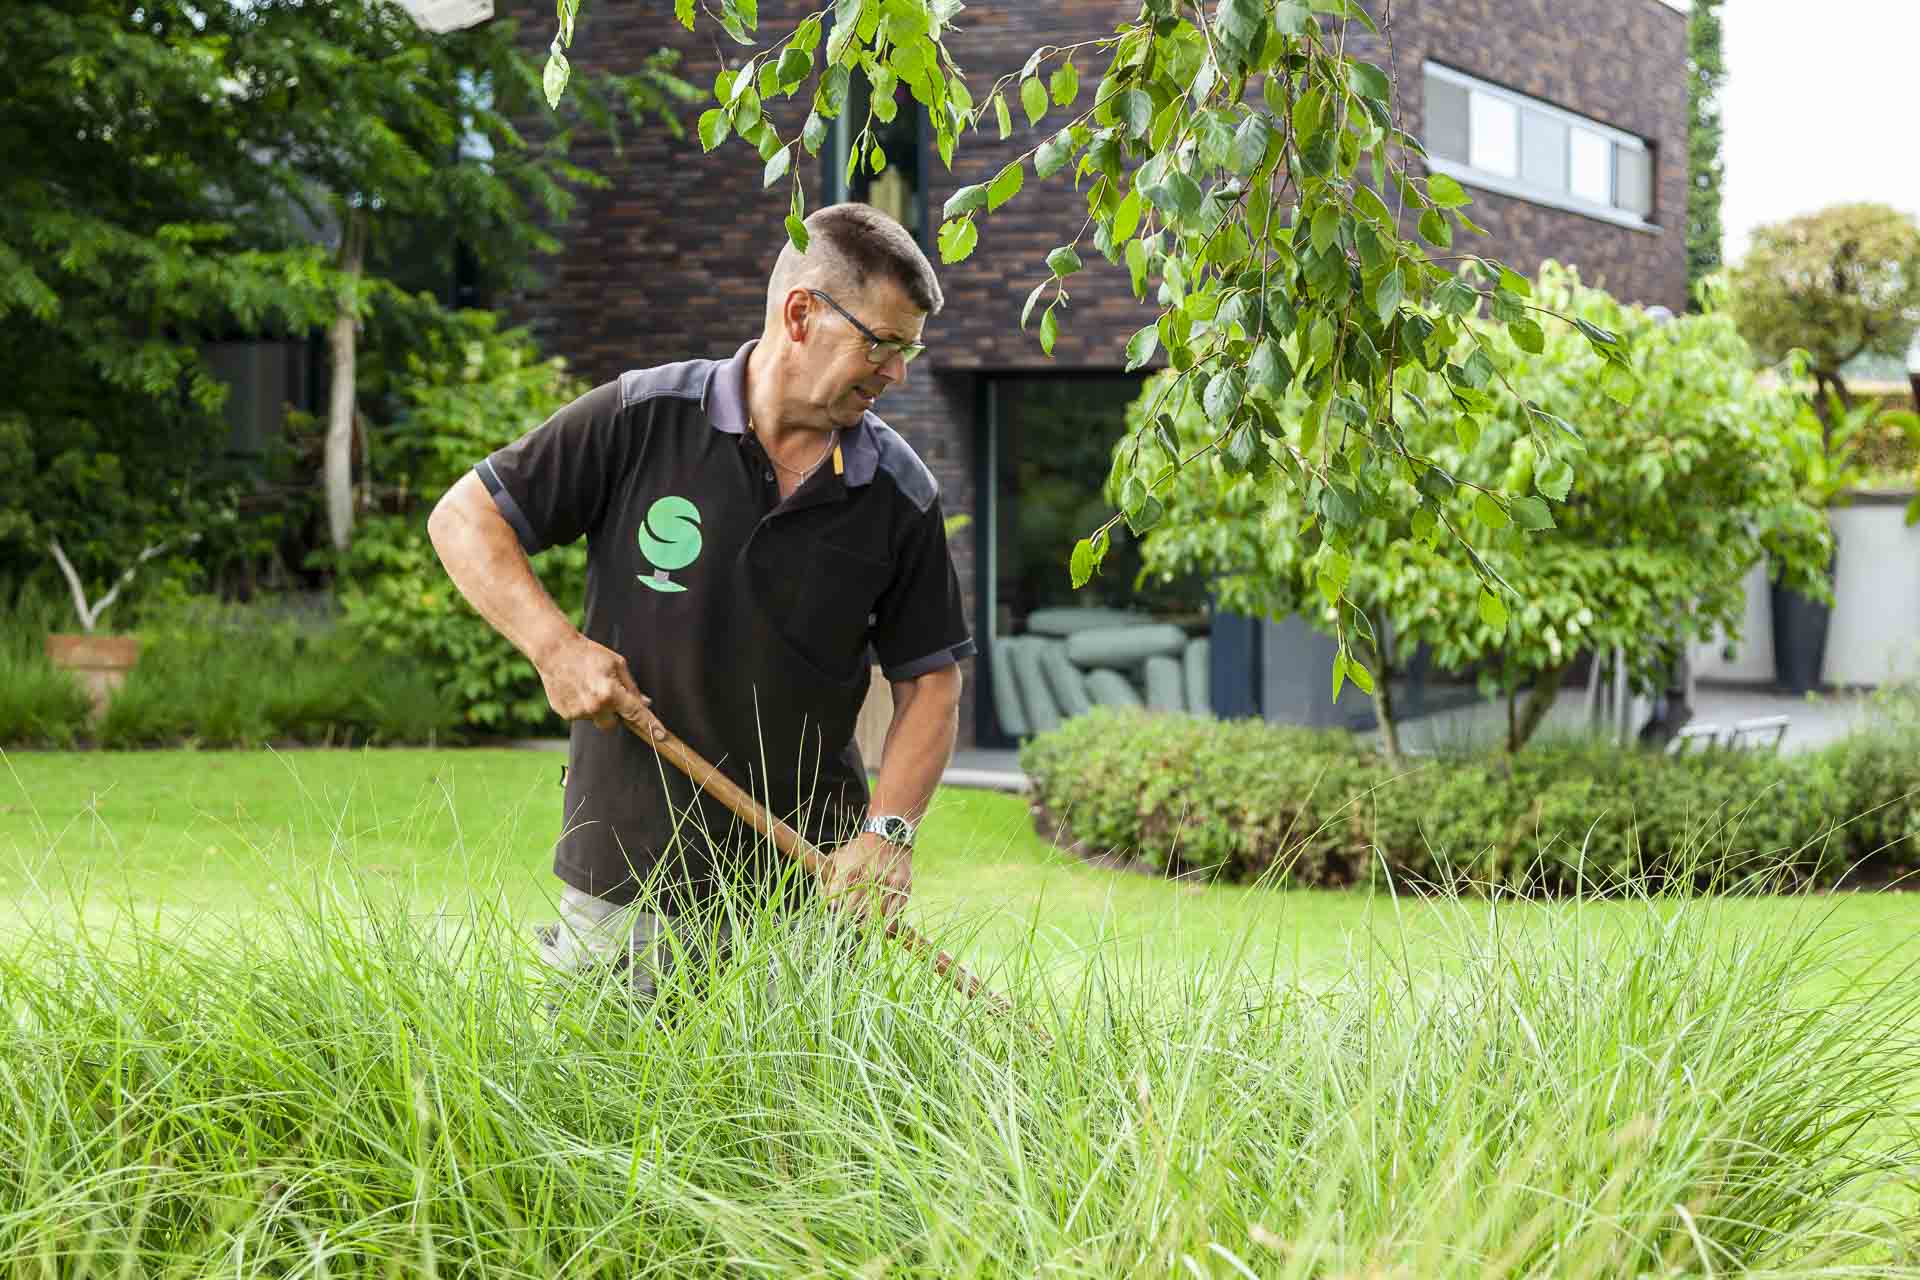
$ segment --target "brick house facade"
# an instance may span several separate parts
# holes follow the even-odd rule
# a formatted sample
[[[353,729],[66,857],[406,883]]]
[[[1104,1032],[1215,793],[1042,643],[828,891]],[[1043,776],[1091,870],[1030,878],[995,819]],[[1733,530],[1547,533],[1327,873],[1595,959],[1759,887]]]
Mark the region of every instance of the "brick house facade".
[[[1404,128],[1423,137],[1423,67],[1436,63],[1644,139],[1653,159],[1651,229],[1634,228],[1476,188],[1471,213],[1491,234],[1483,250],[1527,273],[1546,257],[1577,264],[1586,278],[1629,300],[1681,308],[1685,298],[1686,19],[1659,0],[1401,0],[1391,7],[1392,66]],[[584,192],[543,286],[516,301],[544,345],[594,382],[639,365],[728,353],[760,330],[766,277],[783,241],[784,198],[761,190],[759,165],[734,142],[704,156],[687,113],[687,138],[653,127],[629,139],[618,157],[604,141],[580,146],[578,159],[612,179],[609,189]],[[980,249],[962,265],[940,268],[947,308],[926,327],[931,351],[881,405],[881,414],[913,444],[937,475],[947,511],[977,513],[973,529],[953,543],[961,580],[986,653],[994,622],[979,607],[990,527],[984,442],[992,388],[1003,377],[1118,373],[1125,337],[1152,317],[1128,290],[1124,272],[1093,256],[1071,289],[1071,310],[1051,361],[1017,322],[1027,291],[1047,274],[1042,260],[1084,218],[1084,201],[1062,178],[1042,183],[1030,177],[1022,196],[981,224]],[[1058,0],[1044,5],[972,0],[947,44],[976,87],[1019,66],[1034,47],[1099,37],[1138,12],[1134,0]],[[680,28],[665,5],[623,5],[602,0],[585,6],[575,39],[575,68],[632,67],[663,44],[682,51],[681,74],[703,90],[742,46]],[[1015,107],[1016,131],[1003,143],[991,128],[964,138],[951,173],[926,165],[928,224],[954,189],[986,179],[1039,140]],[[762,39],[778,39],[818,4],[762,0]],[[552,9],[515,2],[529,45],[542,48],[551,35]],[[806,114],[806,93],[768,105],[782,136],[797,134]],[[825,165],[803,167],[810,209],[823,202]],[[963,708],[962,742],[972,743],[985,703],[969,696]],[[1386,66],[1384,48],[1365,55]],[[967,672],[976,692],[987,682]],[[932,257],[932,227],[922,237]]]

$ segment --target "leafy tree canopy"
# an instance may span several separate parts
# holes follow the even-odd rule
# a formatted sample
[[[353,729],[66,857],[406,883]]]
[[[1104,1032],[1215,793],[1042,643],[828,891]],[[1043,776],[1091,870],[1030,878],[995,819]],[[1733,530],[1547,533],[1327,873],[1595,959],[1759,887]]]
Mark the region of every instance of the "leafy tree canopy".
[[[658,58],[624,76],[587,81],[549,135],[530,140],[512,125],[513,112],[538,101],[538,65],[519,51],[510,21],[430,37],[398,5],[257,0],[28,2],[0,6],[0,155],[0,456],[23,476],[41,477],[0,526],[0,569],[18,576],[46,565],[46,540],[58,537],[92,583],[112,575],[146,545],[233,524],[237,497],[217,471],[224,393],[203,347],[216,338],[304,335],[328,322],[343,289],[362,320],[407,311],[415,328],[443,312],[439,299],[413,291],[443,286],[456,239],[492,279],[510,285],[552,241],[542,224],[571,207],[570,187],[594,179],[565,158],[574,131],[654,115],[686,89]],[[372,237],[366,275],[339,272],[332,255],[344,218],[364,212]]]
[[[1920,322],[1920,228],[1911,216],[1880,203],[1843,204],[1755,229],[1749,254],[1731,274],[1729,304],[1741,332],[1768,361],[1783,360],[1795,347],[1806,350],[1812,373],[1823,386],[1845,391],[1841,367],[1862,353],[1904,357]]]
[[[1470,546],[1568,492],[1530,482],[1535,473],[1571,483],[1585,447],[1573,423],[1513,389],[1509,369],[1546,349],[1549,314],[1520,275],[1463,250],[1475,234],[1467,193],[1449,176],[1422,173],[1423,146],[1395,118],[1391,47],[1380,65],[1356,51],[1362,41],[1389,41],[1358,0],[1146,0],[1112,35],[1068,46],[1045,45],[992,81],[969,80],[947,46],[963,7],[955,0],[835,0],[762,47],[755,0],[717,0],[706,8],[750,55],[718,75],[698,132],[707,149],[742,141],[756,152],[766,184],[790,186],[789,235],[805,249],[797,152],[817,154],[857,75],[873,85],[867,117],[855,129],[849,164],[883,167],[873,125],[903,83],[926,111],[938,152],[947,163],[968,134],[985,128],[1009,137],[1014,112],[1052,131],[986,182],[961,188],[945,204],[938,240],[943,261],[963,261],[1029,179],[1070,181],[1085,193],[1087,217],[1046,255],[1022,315],[1049,354],[1067,317],[1071,282],[1095,253],[1128,271],[1136,296],[1153,299],[1160,314],[1126,344],[1134,368],[1162,354],[1173,370],[1123,446],[1130,463],[1119,514],[1074,547],[1070,569],[1077,585],[1096,573],[1116,520],[1145,532],[1164,516],[1167,488],[1185,465],[1212,454],[1251,474],[1272,502],[1291,504],[1332,555],[1364,560],[1375,521],[1397,546],[1435,527],[1454,542],[1482,589],[1450,603],[1503,629],[1511,590],[1495,564]],[[1409,433],[1437,412],[1456,416],[1470,432],[1509,412],[1538,462],[1520,484],[1480,488],[1471,522],[1454,522],[1446,503],[1459,481]],[[1624,403],[1638,395],[1634,364],[1619,333],[1577,315],[1569,319],[1596,356],[1597,385]],[[546,72],[549,101],[562,97],[579,0],[558,0],[559,22]],[[782,138],[763,108],[772,98],[802,94],[812,109],[796,136]],[[1344,644],[1361,607],[1342,590],[1332,626],[1343,642],[1335,670],[1360,678],[1361,660]],[[1181,448],[1176,416],[1199,414],[1212,430],[1198,448]],[[1422,369],[1424,396],[1403,390],[1398,372]],[[695,26],[694,0],[675,0],[680,21]]]

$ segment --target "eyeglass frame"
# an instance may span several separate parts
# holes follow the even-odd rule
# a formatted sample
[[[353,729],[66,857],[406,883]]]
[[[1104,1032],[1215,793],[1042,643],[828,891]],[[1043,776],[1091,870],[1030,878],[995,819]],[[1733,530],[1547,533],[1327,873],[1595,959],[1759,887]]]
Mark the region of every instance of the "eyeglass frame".
[[[869,342],[867,360],[876,367],[881,367],[888,363],[892,355],[876,360],[873,354],[881,348],[888,348],[893,354],[899,356],[904,364],[910,364],[927,350],[926,344],[895,339],[885,339],[875,333],[855,317],[824,291],[810,287],[805,290],[809,295],[818,297],[852,325]]]

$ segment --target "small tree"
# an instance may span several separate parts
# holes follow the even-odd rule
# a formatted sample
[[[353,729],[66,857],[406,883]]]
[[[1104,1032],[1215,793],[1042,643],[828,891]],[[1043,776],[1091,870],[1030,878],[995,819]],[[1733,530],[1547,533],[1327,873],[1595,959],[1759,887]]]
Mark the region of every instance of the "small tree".
[[[1811,585],[1828,552],[1822,515],[1798,495],[1784,445],[1794,429],[1797,397],[1758,384],[1749,350],[1723,314],[1690,315],[1661,326],[1549,263],[1534,290],[1545,306],[1631,336],[1645,392],[1590,439],[1579,478],[1537,455],[1516,400],[1479,426],[1435,394],[1434,378],[1416,366],[1397,375],[1396,391],[1420,411],[1408,428],[1409,445],[1436,460],[1436,474],[1496,476],[1507,493],[1536,488],[1565,501],[1553,510],[1537,498],[1514,501],[1502,521],[1479,486],[1401,477],[1393,483],[1438,496],[1433,521],[1366,520],[1345,551],[1329,548],[1295,503],[1270,501],[1247,468],[1226,457],[1186,470],[1168,490],[1168,514],[1145,539],[1147,570],[1213,574],[1224,606],[1252,615],[1298,614],[1331,633],[1333,602],[1344,597],[1357,603],[1365,620],[1362,654],[1378,680],[1374,693],[1389,753],[1399,752],[1390,682],[1421,642],[1443,670],[1481,664],[1483,688],[1510,698],[1509,751],[1517,751],[1541,724],[1578,652],[1623,650],[1636,681],[1654,688],[1682,645],[1720,631],[1737,637],[1744,612],[1743,577],[1764,555],[1785,566],[1790,580]],[[1604,364],[1577,335],[1563,333],[1507,372],[1517,394],[1575,420],[1610,412],[1600,383]],[[1476,553],[1514,587],[1520,626],[1510,628],[1482,589]],[[1202,414],[1185,410],[1174,419],[1182,448],[1204,441],[1214,429]],[[1441,532],[1475,519],[1501,526],[1472,550]],[[1124,451],[1117,456],[1111,484],[1124,485],[1134,471]],[[1309,407],[1295,396],[1277,408],[1290,419]],[[1150,389],[1133,409],[1141,417],[1154,397]]]
[[[1730,309],[1741,332],[1766,361],[1782,361],[1794,347],[1806,350],[1823,404],[1829,389],[1847,397],[1841,367],[1862,353],[1903,357],[1920,322],[1920,230],[1912,217],[1883,204],[1863,203],[1837,206],[1755,229],[1751,251],[1731,275]]]

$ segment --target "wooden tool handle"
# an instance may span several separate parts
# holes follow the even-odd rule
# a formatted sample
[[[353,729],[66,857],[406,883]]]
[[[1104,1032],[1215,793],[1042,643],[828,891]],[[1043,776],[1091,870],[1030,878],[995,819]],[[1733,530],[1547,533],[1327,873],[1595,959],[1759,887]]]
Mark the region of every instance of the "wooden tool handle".
[[[783,853],[801,863],[824,889],[829,888],[829,859],[807,838],[784,821],[771,815],[760,803],[687,744],[665,729],[659,739],[626,720],[626,726],[703,790],[762,835],[769,837]],[[998,1011],[1012,1013],[1011,1005],[947,952],[936,949],[930,941],[895,916],[885,920],[885,935],[905,945],[913,954],[931,957],[936,974],[945,977],[968,998],[984,998]]]

